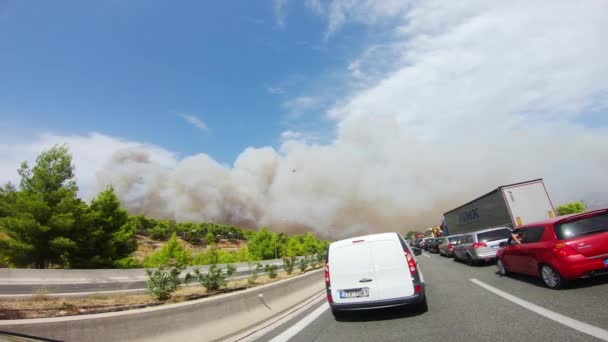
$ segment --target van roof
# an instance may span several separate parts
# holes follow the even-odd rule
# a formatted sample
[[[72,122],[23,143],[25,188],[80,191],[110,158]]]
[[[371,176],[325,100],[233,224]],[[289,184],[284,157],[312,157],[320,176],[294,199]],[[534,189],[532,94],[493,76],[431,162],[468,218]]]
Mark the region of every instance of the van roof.
[[[331,243],[332,246],[338,247],[346,245],[349,245],[353,243],[353,241],[362,240],[367,242],[371,241],[375,241],[391,239],[397,238],[397,233],[391,232],[392,233],[387,233],[373,234],[355,237],[350,238],[337,241]]]

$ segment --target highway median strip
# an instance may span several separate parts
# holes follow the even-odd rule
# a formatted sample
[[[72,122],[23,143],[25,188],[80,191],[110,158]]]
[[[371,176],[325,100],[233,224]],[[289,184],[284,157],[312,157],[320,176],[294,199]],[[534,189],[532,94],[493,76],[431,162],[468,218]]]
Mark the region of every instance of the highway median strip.
[[[298,270],[289,275],[285,272],[278,272],[277,278],[271,279],[265,274],[260,274],[253,285],[243,277],[239,277],[229,280],[226,287],[216,291],[209,292],[202,286],[187,286],[179,288],[172,297],[165,301],[161,301],[148,294],[105,294],[101,292],[78,298],[49,296],[42,292],[27,298],[5,299],[0,300],[0,320],[58,317],[99,313],[122,311],[154,306],[158,306],[170,303],[184,302],[226,293],[238,291],[257,286],[272,283],[280,280],[299,276],[310,271],[302,272]]]

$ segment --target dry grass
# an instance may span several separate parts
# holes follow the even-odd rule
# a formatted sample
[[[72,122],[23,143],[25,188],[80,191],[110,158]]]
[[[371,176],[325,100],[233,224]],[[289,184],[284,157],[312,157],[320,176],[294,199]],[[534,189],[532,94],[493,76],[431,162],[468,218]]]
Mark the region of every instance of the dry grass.
[[[6,299],[0,299],[0,319],[15,319],[38,318],[64,316],[126,310],[148,306],[161,305],[167,303],[177,303],[200,298],[221,293],[244,289],[253,286],[248,284],[246,278],[228,282],[227,288],[215,293],[209,294],[202,286],[188,286],[180,288],[167,302],[159,301],[149,294],[129,294],[125,295],[100,293],[85,297],[78,298],[68,297],[51,297],[42,292],[30,298]],[[282,270],[275,279],[271,279],[265,274],[259,275],[254,286],[271,283],[299,275],[302,272],[294,270],[293,275],[288,275]]]

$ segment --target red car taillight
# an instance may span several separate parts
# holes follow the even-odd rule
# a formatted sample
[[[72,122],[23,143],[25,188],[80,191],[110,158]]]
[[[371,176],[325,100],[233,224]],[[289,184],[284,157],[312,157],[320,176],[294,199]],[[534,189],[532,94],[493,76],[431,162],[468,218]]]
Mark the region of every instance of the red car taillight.
[[[325,276],[325,280],[326,286],[330,286],[330,279],[329,266],[327,262],[325,264],[325,273],[324,271]]]
[[[477,243],[473,243],[471,247],[473,248],[488,247],[486,243],[484,242],[479,242]]]
[[[559,257],[565,257],[579,254],[575,249],[570,246],[566,244],[560,243],[554,245],[553,253]]]
[[[448,243],[447,248],[448,250],[452,250],[453,249],[453,245],[450,243]]]
[[[422,285],[420,284],[416,284],[414,285],[415,293],[422,293]]]
[[[416,267],[416,263],[414,259],[410,253],[408,252],[410,251],[405,250],[404,252],[412,278],[415,275],[417,271]]]

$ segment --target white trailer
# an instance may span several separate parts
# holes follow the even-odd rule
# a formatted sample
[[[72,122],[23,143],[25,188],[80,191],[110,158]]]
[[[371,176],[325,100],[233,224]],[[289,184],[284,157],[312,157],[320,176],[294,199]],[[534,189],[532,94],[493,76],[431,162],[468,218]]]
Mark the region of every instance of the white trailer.
[[[519,183],[500,186],[494,190],[443,214],[449,235],[465,233],[488,228],[507,226],[513,228],[529,223],[555,217],[554,208],[542,179],[538,179]]]

